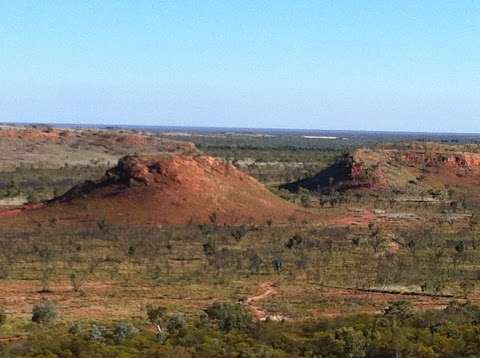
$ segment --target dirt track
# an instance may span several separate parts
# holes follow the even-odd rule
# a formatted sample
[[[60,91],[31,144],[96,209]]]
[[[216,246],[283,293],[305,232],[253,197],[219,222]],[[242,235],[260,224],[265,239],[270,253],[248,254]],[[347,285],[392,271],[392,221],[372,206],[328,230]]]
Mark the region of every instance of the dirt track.
[[[260,284],[260,288],[263,292],[254,296],[249,297],[246,301],[247,306],[249,307],[252,312],[253,316],[258,320],[263,321],[267,319],[278,321],[287,320],[288,318],[282,315],[269,315],[265,309],[258,305],[258,302],[265,300],[265,299],[278,293],[278,289],[273,282],[269,281]]]

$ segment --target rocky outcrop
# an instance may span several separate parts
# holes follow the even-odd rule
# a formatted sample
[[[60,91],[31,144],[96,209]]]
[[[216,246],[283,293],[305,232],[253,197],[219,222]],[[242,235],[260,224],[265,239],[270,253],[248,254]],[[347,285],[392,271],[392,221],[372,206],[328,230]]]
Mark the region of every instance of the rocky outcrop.
[[[292,218],[300,219],[313,218],[314,215],[274,195],[261,184],[251,177],[240,171],[230,164],[206,155],[158,155],[156,156],[128,156],[121,159],[116,167],[111,169],[99,181],[90,181],[75,187],[63,195],[48,202],[40,211],[51,215],[75,217],[96,217],[115,222],[160,225],[177,225],[213,222],[219,224],[238,225],[243,224],[264,223],[269,219],[274,223],[286,222]]]
[[[281,188],[296,192],[302,188],[313,191],[322,192],[328,192],[332,190],[340,191],[359,188],[372,189],[402,188],[408,183],[418,182],[418,178],[435,175],[437,182],[447,181],[453,175],[459,177],[466,177],[475,180],[480,172],[480,153],[464,152],[459,148],[452,146],[435,145],[430,143],[424,144],[413,143],[396,148],[386,146],[367,149],[357,149],[349,155],[342,157],[333,164],[312,177],[307,178],[291,183],[283,184]]]

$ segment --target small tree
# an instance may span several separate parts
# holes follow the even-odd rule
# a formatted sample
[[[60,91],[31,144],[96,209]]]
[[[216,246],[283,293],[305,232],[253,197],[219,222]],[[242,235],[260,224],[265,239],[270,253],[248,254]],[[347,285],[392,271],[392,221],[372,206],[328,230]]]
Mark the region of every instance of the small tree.
[[[339,356],[351,358],[356,358],[365,357],[367,353],[367,345],[366,340],[362,332],[358,331],[351,327],[344,327],[337,329],[334,333],[332,342],[335,348],[335,351]]]
[[[459,241],[455,246],[455,251],[459,254],[463,254],[465,251],[465,245],[463,240],[461,241]]]
[[[198,325],[201,327],[205,327],[209,325],[210,321],[208,314],[204,312],[201,312],[199,316],[199,320]]]
[[[270,218],[268,218],[267,220],[266,218],[266,223],[269,228],[272,226],[273,222],[274,221]]]
[[[303,207],[309,207],[311,206],[311,202],[310,197],[306,194],[302,194],[300,197],[300,202]]]
[[[262,259],[257,253],[254,249],[248,248],[245,254],[247,258],[248,262],[248,268],[251,272],[258,273],[260,270],[261,266],[263,262]]]
[[[163,343],[168,336],[165,326],[164,322],[167,316],[167,310],[165,307],[157,306],[159,307],[147,306],[146,311],[148,319],[155,328],[157,333],[158,339]]]
[[[82,328],[79,322],[75,322],[69,327],[68,332],[72,335],[77,335],[81,333],[82,329]]]
[[[304,247],[305,245],[305,241],[301,235],[297,233],[295,233],[294,236],[288,239],[284,246],[289,249],[300,249]]]
[[[75,292],[79,292],[84,283],[83,276],[77,273],[71,273],[70,276],[69,276],[72,287]]]
[[[231,231],[231,235],[235,240],[239,241],[246,235],[248,231],[246,227],[243,225],[241,226],[232,228]]]
[[[276,273],[278,274],[283,270],[284,264],[283,259],[281,258],[276,258],[272,260],[272,265]]]
[[[50,292],[50,281],[51,277],[54,272],[54,261],[56,257],[56,252],[52,249],[48,247],[44,247],[36,250],[41,260],[42,264],[41,281],[42,285],[41,292]]]
[[[108,232],[110,227],[110,225],[107,220],[103,219],[97,221],[97,225],[98,229],[104,233]]]
[[[210,222],[214,225],[216,225],[218,217],[217,218],[217,214],[218,213],[214,212],[210,214],[209,217]]]
[[[246,310],[244,306],[240,304],[220,303],[214,303],[208,307],[205,311],[209,318],[216,321],[221,329],[225,331],[228,331],[236,329],[241,330],[245,330],[250,327],[252,322],[252,318]]]
[[[216,246],[215,241],[211,239],[210,239],[203,245],[203,249],[205,256],[209,257],[214,255],[215,254],[217,249]]]
[[[395,339],[398,333],[397,328],[398,330],[397,324],[406,320],[411,317],[413,313],[412,308],[410,302],[401,300],[392,302],[385,308],[384,313],[384,317],[388,318],[390,322],[391,328],[393,332],[391,345],[395,350],[395,357],[399,357],[400,355],[399,343]]]

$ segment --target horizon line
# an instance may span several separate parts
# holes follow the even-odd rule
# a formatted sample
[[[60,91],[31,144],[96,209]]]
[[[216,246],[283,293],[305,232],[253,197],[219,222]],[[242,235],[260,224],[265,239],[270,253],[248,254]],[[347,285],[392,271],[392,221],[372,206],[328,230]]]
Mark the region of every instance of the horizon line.
[[[76,126],[86,128],[97,128],[114,127],[123,128],[127,127],[140,128],[144,127],[161,128],[176,128],[214,130],[233,130],[248,131],[257,130],[266,131],[270,130],[277,131],[296,131],[343,132],[347,133],[350,132],[389,134],[410,134],[447,135],[469,135],[480,136],[480,132],[452,132],[442,131],[436,132],[405,130],[379,130],[357,129],[331,129],[309,128],[274,127],[246,127],[224,126],[217,126],[207,125],[203,126],[193,125],[151,124],[130,124],[80,123],[74,123],[57,121],[51,122],[36,121],[30,122],[0,121],[0,125],[49,125],[58,127],[67,126]]]

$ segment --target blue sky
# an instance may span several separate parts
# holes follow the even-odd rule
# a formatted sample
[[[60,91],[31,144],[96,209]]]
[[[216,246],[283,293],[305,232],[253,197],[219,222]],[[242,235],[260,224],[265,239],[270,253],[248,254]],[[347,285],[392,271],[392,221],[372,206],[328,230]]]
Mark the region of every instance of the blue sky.
[[[0,121],[20,121],[254,127],[425,131],[480,132],[480,1],[340,1],[247,1],[108,1],[0,0]]]

